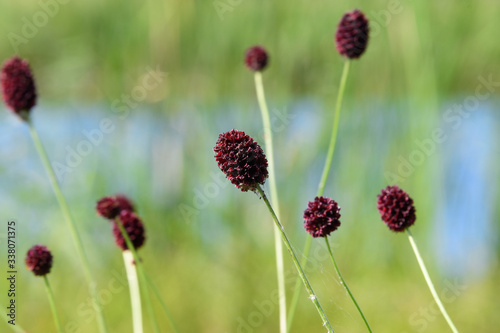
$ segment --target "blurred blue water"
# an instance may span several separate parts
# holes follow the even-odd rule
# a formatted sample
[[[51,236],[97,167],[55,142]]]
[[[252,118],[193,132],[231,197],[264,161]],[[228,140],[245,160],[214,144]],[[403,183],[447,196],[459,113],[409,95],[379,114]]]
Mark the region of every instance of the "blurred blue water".
[[[496,245],[498,244],[499,220],[497,207],[500,183],[498,165],[500,154],[499,115],[486,106],[478,109],[460,123],[457,129],[448,131],[450,138],[444,144],[443,154],[444,186],[445,194],[443,198],[442,205],[438,206],[437,213],[439,223],[435,225],[435,235],[439,235],[434,241],[438,254],[440,263],[444,271],[451,275],[467,276],[473,278],[483,276],[493,265],[497,265]]]
[[[228,112],[223,116],[215,117],[198,106],[187,103],[181,112],[161,115],[145,108],[122,119],[110,113],[105,106],[69,106],[62,108],[37,107],[34,122],[49,152],[52,162],[64,163],[68,155],[67,147],[76,150],[81,141],[90,141],[84,133],[98,129],[103,118],[109,118],[115,128],[111,133],[103,133],[102,138],[70,173],[66,173],[62,182],[63,190],[81,188],[83,193],[99,174],[107,180],[106,184],[95,184],[103,194],[122,192],[135,196],[133,192],[145,187],[151,202],[158,204],[169,202],[175,205],[186,192],[194,191],[210,179],[210,172],[217,170],[213,160],[212,147],[219,133],[236,127],[257,138],[261,137],[260,122],[257,109],[252,113],[227,105]],[[441,272],[448,275],[481,277],[497,263],[498,225],[498,210],[495,211],[499,193],[499,118],[492,106],[485,104],[472,113],[455,130],[446,123],[439,124],[447,131],[448,139],[441,145],[440,168],[443,184],[438,205],[435,210],[436,222],[431,232],[435,235],[433,244]],[[47,200],[52,200],[50,188],[41,165],[34,151],[26,126],[5,110],[0,111],[0,201],[5,219],[20,216],[27,219],[34,216]],[[318,174],[322,168],[324,148],[324,140],[329,134],[320,105],[312,100],[300,100],[287,109],[273,109],[270,116],[283,126],[283,133],[277,133],[276,146],[285,147],[277,152],[277,166],[281,171],[277,177],[286,177],[296,167],[306,169],[302,182],[308,184],[310,190],[295,194],[314,193]],[[396,112],[394,107],[378,105],[367,112],[355,112],[342,114],[343,125],[338,150],[338,160],[350,167],[349,159],[358,159],[352,163],[362,166],[387,155],[392,144],[399,139],[394,132],[400,118],[404,123],[406,115]],[[225,234],[224,227],[214,228],[219,220],[216,212],[206,208],[204,218],[214,224],[201,224],[201,235],[207,243]],[[383,174],[383,162],[363,171],[371,179]],[[30,192],[34,197],[29,209],[18,199],[25,196]],[[231,197],[234,193],[230,190],[221,192],[221,197]],[[351,148],[356,141],[363,142],[354,153]],[[187,175],[185,170],[193,170],[193,164],[199,172]],[[29,229],[34,233],[40,231],[34,223]]]

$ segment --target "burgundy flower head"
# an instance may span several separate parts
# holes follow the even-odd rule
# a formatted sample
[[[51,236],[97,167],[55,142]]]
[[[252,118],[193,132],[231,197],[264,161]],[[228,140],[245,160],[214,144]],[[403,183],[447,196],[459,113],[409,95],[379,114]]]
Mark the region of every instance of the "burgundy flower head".
[[[16,56],[4,62],[0,75],[0,79],[2,90],[3,98],[7,106],[24,120],[28,120],[30,110],[36,103],[37,95],[33,76],[28,62]]]
[[[368,20],[362,12],[357,9],[346,13],[342,18],[338,26],[335,37],[337,50],[342,55],[351,59],[359,58],[365,50],[368,42],[369,30]]]
[[[25,262],[27,269],[33,272],[37,276],[43,276],[49,273],[51,269],[52,265],[52,260],[53,258],[51,252],[45,246],[39,245],[35,245],[28,250],[25,260]]]
[[[378,196],[378,202],[377,207],[381,215],[381,219],[385,222],[390,229],[396,232],[401,232],[412,225],[413,225],[416,219],[415,211],[416,211],[412,200],[407,193],[396,185],[394,186],[387,186],[384,190],[383,188]]]
[[[268,63],[268,55],[266,51],[263,47],[258,46],[254,46],[247,50],[245,60],[247,67],[254,71],[259,71],[264,70]]]
[[[122,210],[132,211],[133,213],[134,209],[132,202],[126,197],[122,195],[116,195],[112,196],[105,197],[99,200],[96,205],[96,210],[99,215],[108,219],[113,219],[119,215]]]
[[[139,248],[144,244],[145,240],[145,231],[144,226],[141,220],[134,212],[126,210],[122,210],[118,217],[118,221],[113,222],[113,232],[115,239],[116,244],[123,250],[127,250],[128,248],[125,240],[122,235],[119,226],[116,224],[121,222],[125,229],[135,249]]]
[[[314,237],[326,237],[340,226],[340,208],[334,200],[324,197],[316,197],[314,201],[310,201],[307,208],[304,212],[304,226],[307,232],[309,232]]]
[[[242,131],[234,130],[218,135],[219,137],[214,148],[215,158],[221,171],[225,173],[227,178],[238,188],[244,192],[250,190],[255,191],[258,184],[263,184],[268,176],[267,166],[268,166],[267,160],[260,146],[249,136]]]

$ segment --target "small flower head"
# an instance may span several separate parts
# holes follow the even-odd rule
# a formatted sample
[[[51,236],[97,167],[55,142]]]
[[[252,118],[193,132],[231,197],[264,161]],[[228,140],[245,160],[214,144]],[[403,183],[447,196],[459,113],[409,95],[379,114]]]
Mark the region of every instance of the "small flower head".
[[[334,200],[324,197],[316,197],[314,201],[310,201],[307,208],[304,212],[304,226],[307,232],[309,232],[314,237],[326,237],[340,226],[340,208]]]
[[[144,244],[145,240],[145,231],[144,226],[141,220],[134,212],[126,210],[122,210],[118,216],[118,221],[113,222],[113,232],[115,239],[116,244],[123,250],[127,250],[128,247],[124,238],[117,223],[121,223],[124,227],[135,249],[139,248]]]
[[[43,276],[49,273],[52,266],[52,262],[53,258],[51,252],[45,246],[39,245],[35,245],[28,250],[25,260],[25,262],[27,269],[33,272],[37,276]]]
[[[262,71],[267,66],[268,62],[268,55],[266,51],[263,47],[258,46],[254,46],[247,50],[245,60],[246,65],[252,70],[255,71]]]
[[[219,135],[219,137],[214,148],[215,158],[221,171],[225,173],[227,178],[238,188],[244,192],[250,190],[255,191],[257,186],[264,183],[268,175],[267,165],[267,160],[261,148],[251,137],[240,131],[234,129],[230,131]]]
[[[368,20],[362,12],[358,10],[353,10],[353,11],[345,13],[340,22],[337,29],[335,38],[336,42],[336,47],[339,53],[344,56],[351,59],[359,58],[365,50],[368,42],[369,30]]]
[[[28,120],[30,110],[36,103],[37,95],[33,76],[28,62],[16,56],[4,62],[1,71],[0,76],[3,98],[7,106],[24,120]]]
[[[384,190],[383,188],[378,196],[378,200],[377,207],[380,213],[382,219],[390,229],[396,232],[401,232],[412,225],[413,225],[416,219],[415,211],[416,211],[412,200],[407,193],[396,185],[394,186],[387,186]]]
[[[126,197],[122,195],[115,195],[111,196],[105,197],[99,200],[96,205],[96,210],[99,215],[105,218],[110,219],[114,219],[119,215],[122,210],[132,211],[133,213],[134,209],[132,202]]]

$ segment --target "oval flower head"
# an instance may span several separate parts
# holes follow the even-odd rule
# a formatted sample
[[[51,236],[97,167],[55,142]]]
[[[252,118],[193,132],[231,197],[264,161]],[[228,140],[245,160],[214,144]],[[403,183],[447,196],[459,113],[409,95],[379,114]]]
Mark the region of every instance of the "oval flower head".
[[[322,196],[320,197],[315,197],[314,201],[310,201],[303,215],[305,221],[304,224],[305,229],[314,237],[326,237],[340,226],[340,208],[334,200]]]
[[[342,55],[350,59],[359,58],[364,52],[367,46],[369,34],[369,29],[368,20],[362,12],[356,9],[350,12],[345,13],[340,22],[337,29],[335,38],[337,51]]]
[[[244,192],[251,190],[255,192],[257,185],[264,183],[268,176],[268,172],[267,168],[268,164],[262,149],[251,137],[240,131],[234,129],[230,131],[219,135],[219,137],[214,148],[215,158],[221,171],[225,173],[227,178],[238,188]]]
[[[263,47],[259,46],[255,46],[250,48],[249,48],[246,53],[245,62],[248,68],[249,68],[254,71],[260,71],[266,68],[266,67],[268,63],[268,56],[267,52]]]
[[[52,265],[53,258],[51,252],[45,246],[39,245],[35,245],[29,249],[26,256],[25,261],[26,266],[28,270],[32,271],[36,276],[43,276],[49,273],[51,269]]]
[[[145,231],[144,226],[141,219],[133,212],[126,210],[122,210],[118,216],[118,221],[113,222],[113,232],[115,239],[116,244],[123,250],[127,250],[128,247],[124,238],[117,223],[122,223],[129,237],[131,242],[135,249],[139,248],[144,244],[145,240]]]
[[[0,74],[0,81],[4,102],[10,109],[22,119],[26,121],[29,119],[29,113],[31,109],[36,103],[37,95],[33,76],[28,62],[16,56],[4,62]]]
[[[97,202],[96,206],[96,210],[99,215],[110,220],[115,218],[119,215],[122,210],[134,211],[134,207],[130,199],[125,196],[121,195],[116,195],[112,196],[108,196],[101,199]]]
[[[380,213],[381,218],[392,231],[398,232],[402,232],[412,225],[413,225],[416,219],[415,208],[413,204],[413,201],[406,192],[401,189],[396,185],[392,186],[387,186],[384,190],[383,188],[378,196],[378,200],[377,207]]]

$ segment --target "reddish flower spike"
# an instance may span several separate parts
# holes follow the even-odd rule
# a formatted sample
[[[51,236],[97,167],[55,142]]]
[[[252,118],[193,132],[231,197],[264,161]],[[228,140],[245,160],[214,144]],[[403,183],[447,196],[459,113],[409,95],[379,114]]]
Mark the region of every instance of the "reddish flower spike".
[[[268,63],[268,55],[266,51],[263,47],[258,46],[254,46],[247,50],[245,60],[247,67],[254,71],[261,71],[266,68],[266,67]]]
[[[362,12],[358,10],[353,10],[355,11],[345,13],[338,26],[335,37],[336,47],[339,53],[344,56],[351,59],[359,58],[364,52],[367,46],[369,34],[369,29],[368,20]]]
[[[407,193],[396,185],[394,186],[387,186],[384,190],[383,188],[378,196],[378,200],[377,207],[380,213],[381,218],[392,231],[398,232],[402,232],[412,225],[413,225],[416,219],[415,208],[412,200]]]
[[[96,205],[96,210],[99,215],[105,218],[110,219],[114,219],[119,215],[122,210],[134,211],[134,207],[131,201],[126,197],[122,195],[116,195],[112,196],[105,197],[99,200]]]
[[[145,240],[145,231],[144,226],[140,218],[133,212],[126,210],[122,210],[118,217],[118,221],[113,221],[113,235],[114,235],[116,244],[123,250],[127,250],[128,247],[124,238],[117,223],[121,223],[124,227],[135,249],[139,248],[144,244]]]
[[[39,245],[35,245],[28,250],[25,260],[25,262],[27,269],[33,272],[35,276],[43,276],[49,273],[51,269],[52,265],[53,258],[51,252],[45,246]]]
[[[262,149],[251,137],[242,132],[242,131],[233,130],[219,135],[219,137],[214,148],[215,158],[221,171],[225,173],[227,178],[238,188],[244,192],[251,190],[255,192],[257,185],[264,183],[268,176],[267,161]]]
[[[303,216],[305,221],[304,224],[305,229],[314,237],[326,237],[340,226],[340,208],[334,200],[324,197],[316,197],[314,201],[310,201],[307,208],[304,212]]]
[[[37,95],[33,76],[28,62],[16,56],[4,62],[0,74],[0,81],[2,89],[3,98],[7,106],[16,114],[21,118],[26,121],[29,119],[29,112],[36,103]]]

